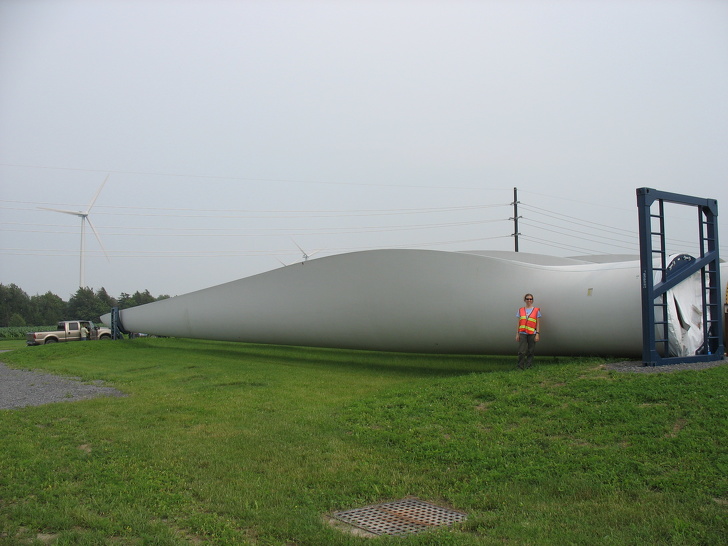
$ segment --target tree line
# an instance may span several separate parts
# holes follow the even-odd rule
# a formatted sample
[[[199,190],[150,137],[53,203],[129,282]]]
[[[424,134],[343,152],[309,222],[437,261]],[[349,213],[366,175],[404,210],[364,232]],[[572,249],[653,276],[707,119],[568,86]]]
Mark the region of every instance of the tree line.
[[[133,294],[123,293],[117,298],[110,296],[104,288],[95,291],[91,288],[81,288],[67,301],[49,291],[42,295],[30,296],[15,284],[4,285],[0,283],[0,327],[53,325],[62,320],[82,319],[100,323],[100,316],[109,312],[112,307],[127,308],[169,298],[169,295],[152,296],[148,290],[138,291]]]

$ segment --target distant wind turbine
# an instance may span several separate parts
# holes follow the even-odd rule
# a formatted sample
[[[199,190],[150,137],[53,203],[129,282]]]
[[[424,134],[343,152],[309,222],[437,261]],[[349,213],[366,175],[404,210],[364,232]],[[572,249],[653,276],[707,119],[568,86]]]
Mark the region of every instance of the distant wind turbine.
[[[291,240],[295,246],[299,249],[302,254],[301,262],[297,261],[289,263],[283,262],[280,258],[276,258],[279,263],[284,267],[288,267],[294,263],[299,263],[303,264],[308,261],[309,258],[322,250],[317,250],[309,254],[294,240],[291,237]]]
[[[85,211],[73,211],[50,208],[38,207],[42,209],[77,216],[81,218],[81,232],[80,255],[80,267],[79,288],[85,288],[84,268],[85,250],[85,225],[87,221],[108,260],[109,257],[94,226],[89,217],[90,212],[100,194],[110,175],[108,173],[106,177],[89,204]]]
[[[292,241],[297,248],[301,251],[302,255],[302,262],[306,262],[309,258],[315,254],[317,254],[321,250],[317,250],[309,254],[292,239]]]

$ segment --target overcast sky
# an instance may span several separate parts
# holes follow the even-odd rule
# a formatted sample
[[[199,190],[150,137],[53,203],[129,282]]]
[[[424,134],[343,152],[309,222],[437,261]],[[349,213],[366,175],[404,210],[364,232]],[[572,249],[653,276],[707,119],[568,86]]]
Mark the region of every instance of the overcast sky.
[[[31,295],[51,291],[67,300],[79,284],[80,218],[38,208],[85,210],[108,174],[108,180],[89,214],[110,259],[89,229],[86,236],[85,285],[114,294],[148,289],[154,294],[181,294],[266,271],[303,259],[297,244],[313,257],[378,248],[417,248],[443,250],[514,249],[513,188],[518,187],[520,251],[564,256],[593,253],[638,253],[636,188],[644,187],[717,199],[722,212],[728,207],[728,2],[719,0],[537,1],[132,1],[0,0],[0,284],[15,283]],[[667,233],[677,239],[670,250],[694,253],[697,220],[694,210],[676,206]],[[721,247],[728,258],[728,222],[722,216]]]

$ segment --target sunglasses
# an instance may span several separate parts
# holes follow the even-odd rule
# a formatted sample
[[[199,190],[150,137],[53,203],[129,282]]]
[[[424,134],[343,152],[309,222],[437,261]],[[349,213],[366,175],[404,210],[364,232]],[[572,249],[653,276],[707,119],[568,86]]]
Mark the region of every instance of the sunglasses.
[[[525,298],[526,302],[527,301],[531,300],[532,302],[533,298]]]

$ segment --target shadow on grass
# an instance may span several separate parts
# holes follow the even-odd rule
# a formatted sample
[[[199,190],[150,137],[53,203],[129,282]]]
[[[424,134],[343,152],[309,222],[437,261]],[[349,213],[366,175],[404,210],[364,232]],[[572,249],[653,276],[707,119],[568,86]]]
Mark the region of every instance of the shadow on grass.
[[[182,352],[187,356],[198,353],[201,362],[213,358],[226,361],[245,360],[277,366],[329,368],[340,370],[360,371],[370,373],[374,371],[384,374],[420,377],[445,377],[476,373],[507,371],[515,368],[515,357],[500,356],[436,354],[387,352],[309,347],[255,344],[183,339],[174,339],[172,343],[150,341],[147,345],[149,349]]]

